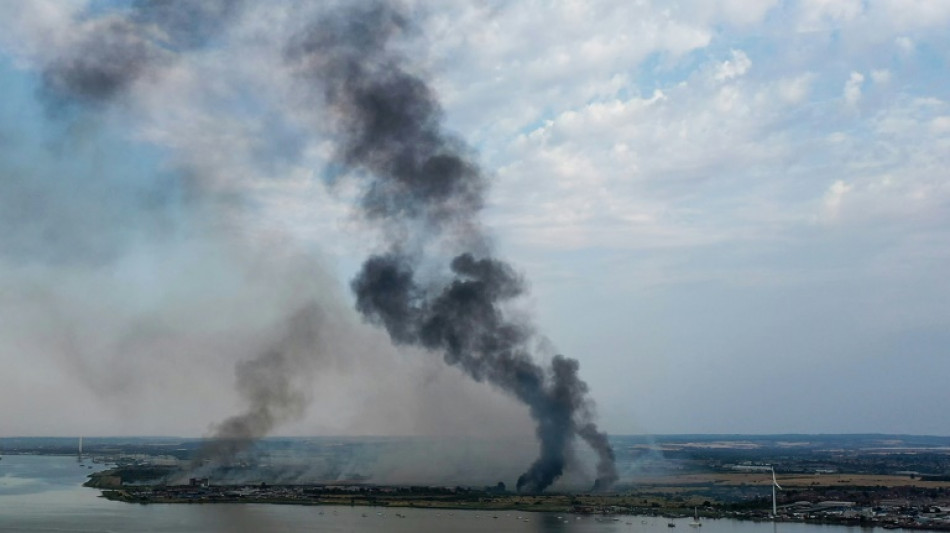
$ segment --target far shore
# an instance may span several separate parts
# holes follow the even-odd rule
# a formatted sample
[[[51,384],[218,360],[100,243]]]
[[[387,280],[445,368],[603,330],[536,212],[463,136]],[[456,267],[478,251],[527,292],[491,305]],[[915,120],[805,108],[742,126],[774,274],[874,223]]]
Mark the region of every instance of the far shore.
[[[921,521],[932,509],[914,501],[935,490],[947,491],[950,482],[915,479],[907,476],[828,475],[783,478],[785,488],[805,495],[823,491],[842,499],[861,495],[868,501],[816,502],[812,505],[783,504],[776,518],[771,516],[771,500],[763,497],[737,502],[717,499],[715,495],[746,491],[764,493],[771,488],[771,476],[760,473],[721,473],[676,475],[644,479],[635,486],[623,486],[612,492],[522,494],[505,490],[503,486],[477,488],[461,487],[385,486],[358,483],[271,485],[266,483],[215,485],[204,479],[192,479],[186,486],[157,483],[123,484],[123,476],[129,475],[120,468],[93,473],[85,485],[102,490],[102,496],[110,500],[139,504],[253,504],[351,506],[481,511],[493,516],[505,511],[568,513],[601,517],[638,516],[660,517],[671,520],[697,517],[701,520],[719,519],[766,520],[872,527],[950,531],[950,526],[938,521]],[[897,504],[887,499],[897,493],[904,504]]]

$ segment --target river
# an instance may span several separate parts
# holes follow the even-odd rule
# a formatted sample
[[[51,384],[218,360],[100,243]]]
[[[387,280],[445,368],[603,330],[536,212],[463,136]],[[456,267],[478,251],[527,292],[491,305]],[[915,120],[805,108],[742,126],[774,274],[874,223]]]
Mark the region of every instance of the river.
[[[257,504],[169,504],[137,505],[109,501],[99,497],[99,491],[80,486],[92,470],[78,464],[75,457],[17,455],[6,455],[0,461],[0,532],[119,533],[205,533],[218,532],[241,533],[339,532],[352,533],[431,533],[459,532],[544,533],[648,533],[694,531],[689,526],[690,519],[677,519],[675,528],[668,528],[666,519],[634,516],[620,516],[618,521],[600,522],[593,517],[554,513],[455,511],[412,509],[384,509],[368,507],[263,505]],[[701,533],[845,533],[862,529],[838,526],[757,523],[722,519],[703,521]]]

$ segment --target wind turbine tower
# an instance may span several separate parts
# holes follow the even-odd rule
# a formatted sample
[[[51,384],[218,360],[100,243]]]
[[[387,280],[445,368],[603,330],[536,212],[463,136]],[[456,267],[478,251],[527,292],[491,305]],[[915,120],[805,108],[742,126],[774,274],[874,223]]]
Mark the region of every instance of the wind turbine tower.
[[[771,467],[772,477],[772,514],[773,520],[777,515],[777,510],[776,489],[783,490],[781,486],[777,482],[774,467]]]

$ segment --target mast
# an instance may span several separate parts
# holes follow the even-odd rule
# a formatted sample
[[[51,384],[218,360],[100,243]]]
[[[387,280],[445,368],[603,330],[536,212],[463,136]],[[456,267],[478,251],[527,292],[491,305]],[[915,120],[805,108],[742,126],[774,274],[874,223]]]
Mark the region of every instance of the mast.
[[[774,483],[772,486],[772,514],[773,518],[777,516],[776,490]]]
[[[777,482],[774,467],[771,467],[772,477],[772,512],[773,520],[777,515],[776,489],[782,490],[781,486]]]

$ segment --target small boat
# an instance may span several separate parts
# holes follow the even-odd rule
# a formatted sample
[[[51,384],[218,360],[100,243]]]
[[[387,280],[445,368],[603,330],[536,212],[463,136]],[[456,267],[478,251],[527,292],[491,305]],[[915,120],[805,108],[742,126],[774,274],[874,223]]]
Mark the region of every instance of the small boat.
[[[676,525],[673,521],[669,521],[671,522],[668,522],[667,527],[672,528],[676,527]]]

